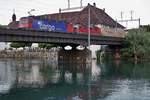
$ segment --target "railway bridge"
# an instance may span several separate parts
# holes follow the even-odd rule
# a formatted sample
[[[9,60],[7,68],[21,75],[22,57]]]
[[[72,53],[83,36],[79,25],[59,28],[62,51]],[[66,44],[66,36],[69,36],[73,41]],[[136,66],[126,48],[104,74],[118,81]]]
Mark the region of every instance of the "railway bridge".
[[[73,33],[68,33],[56,32],[40,31],[33,30],[21,29],[14,29],[0,28],[0,42],[21,42],[38,43],[48,43],[65,44],[71,44],[82,45],[87,46],[88,44],[88,36],[83,34]],[[116,37],[100,36],[91,36],[90,39],[91,37],[90,41],[91,45],[121,45],[123,40],[123,38]]]
[[[14,29],[4,28],[0,28],[0,42],[18,42],[35,43],[54,43],[60,45],[68,45],[75,46],[80,45],[87,46],[88,44],[88,36],[83,34],[73,33],[68,33],[56,32],[40,31],[33,30],[21,29]],[[100,36],[90,36],[91,45],[110,45],[115,47],[117,46],[121,46],[122,43],[124,39],[122,38],[116,37]],[[81,52],[80,54],[82,54]],[[76,53],[75,54],[76,56]]]

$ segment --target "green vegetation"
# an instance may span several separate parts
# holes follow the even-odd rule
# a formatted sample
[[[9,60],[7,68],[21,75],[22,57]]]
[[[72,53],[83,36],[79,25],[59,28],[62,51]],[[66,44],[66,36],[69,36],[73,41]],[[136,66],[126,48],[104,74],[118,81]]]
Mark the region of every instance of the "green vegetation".
[[[45,43],[39,43],[39,48],[44,48],[49,49],[53,47],[57,47],[56,46],[55,44]]]
[[[150,32],[150,25],[142,25],[139,27],[145,30],[143,31]]]
[[[143,58],[149,58],[150,56],[149,57],[150,53],[150,32],[147,32],[142,29],[132,29],[131,31],[130,29],[125,39],[124,46],[125,47],[121,50],[122,52],[122,56],[125,57],[134,57],[135,61],[136,60]]]
[[[6,28],[8,26],[6,25],[1,25],[0,23],[0,28]]]
[[[24,47],[31,47],[32,43],[21,43],[17,42],[13,42],[9,45],[13,48],[17,48]]]
[[[24,43],[16,43],[14,42],[10,44],[11,47],[16,48],[25,47],[27,45]]]

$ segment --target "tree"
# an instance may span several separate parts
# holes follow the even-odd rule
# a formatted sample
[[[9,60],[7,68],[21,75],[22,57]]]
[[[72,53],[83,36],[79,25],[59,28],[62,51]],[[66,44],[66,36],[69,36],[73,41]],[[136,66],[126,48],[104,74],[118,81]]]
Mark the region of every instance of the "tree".
[[[141,57],[147,57],[150,53],[150,33],[144,31],[140,29],[133,29],[129,31],[126,37],[124,43],[124,47],[126,47],[122,49],[122,54],[125,56],[134,56],[135,61],[136,60]]]

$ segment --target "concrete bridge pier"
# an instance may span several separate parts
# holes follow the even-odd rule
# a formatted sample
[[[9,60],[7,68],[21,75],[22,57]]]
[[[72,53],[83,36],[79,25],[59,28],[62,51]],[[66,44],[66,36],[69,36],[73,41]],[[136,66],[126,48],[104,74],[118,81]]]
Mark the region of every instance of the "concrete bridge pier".
[[[90,63],[91,61],[91,51],[87,49],[82,50],[78,50],[74,48],[71,50],[67,50],[61,49],[58,53],[58,61],[63,62],[78,63]]]

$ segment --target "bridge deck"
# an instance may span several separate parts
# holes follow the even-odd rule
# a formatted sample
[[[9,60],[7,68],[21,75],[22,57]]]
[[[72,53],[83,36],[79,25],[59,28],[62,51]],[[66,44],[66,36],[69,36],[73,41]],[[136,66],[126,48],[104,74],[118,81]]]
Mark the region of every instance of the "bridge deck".
[[[56,32],[40,31],[31,30],[23,29],[14,29],[0,28],[0,42],[26,42],[39,43],[43,43],[41,42],[45,43],[47,42],[51,43],[55,43],[62,44],[62,43],[69,44],[76,44],[87,45],[88,43],[88,36],[84,34],[72,33],[66,33]],[[91,44],[100,45],[121,45],[123,40],[125,39],[117,37],[100,36],[91,36]]]

